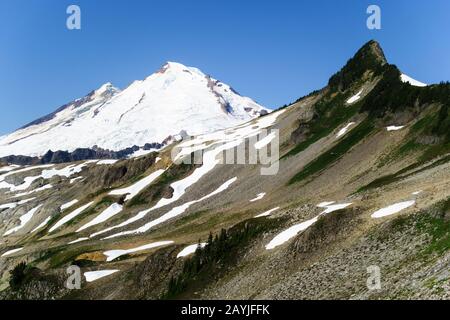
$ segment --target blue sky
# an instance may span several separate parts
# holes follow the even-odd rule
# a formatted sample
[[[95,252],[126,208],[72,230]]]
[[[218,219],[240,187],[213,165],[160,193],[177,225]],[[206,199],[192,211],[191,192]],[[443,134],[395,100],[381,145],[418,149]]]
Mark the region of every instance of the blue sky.
[[[347,0],[343,1],[319,0],[312,1],[214,0],[126,0],[0,0],[0,134],[4,134],[56,109],[63,104],[84,95],[108,81],[122,88],[134,80],[144,78],[154,72],[166,61],[177,61],[189,66],[194,66],[231,85],[240,93],[251,97],[267,107],[276,108],[325,85],[329,77],[341,67],[364,43],[373,38],[380,42],[390,62],[398,65],[402,71],[422,82],[432,83],[450,79],[450,0],[418,1],[401,0],[389,1]],[[369,4],[378,4],[382,11],[382,30],[368,30],[366,26],[366,9]],[[71,30],[66,29],[66,8],[71,4],[80,5],[82,13],[82,30]]]

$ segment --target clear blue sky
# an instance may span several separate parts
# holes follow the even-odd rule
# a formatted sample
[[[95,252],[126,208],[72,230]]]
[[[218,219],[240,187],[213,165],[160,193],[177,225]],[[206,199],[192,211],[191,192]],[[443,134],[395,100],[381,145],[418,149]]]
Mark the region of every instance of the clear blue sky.
[[[325,85],[330,75],[337,71],[363,43],[373,38],[380,42],[389,61],[398,65],[401,70],[420,81],[431,83],[450,79],[450,0],[419,1],[397,0],[393,1],[359,0],[332,1],[318,0],[311,1],[215,0],[107,0],[0,0],[0,135],[9,132],[40,116],[51,112],[61,105],[83,95],[109,81],[122,89],[134,80],[144,78],[156,70],[166,61],[175,61],[198,68],[231,85],[242,94],[249,96],[267,107],[278,107]],[[369,4],[378,4],[382,10],[382,29],[377,32],[366,29],[366,9]],[[71,4],[80,5],[82,12],[82,30],[66,30],[66,7]]]

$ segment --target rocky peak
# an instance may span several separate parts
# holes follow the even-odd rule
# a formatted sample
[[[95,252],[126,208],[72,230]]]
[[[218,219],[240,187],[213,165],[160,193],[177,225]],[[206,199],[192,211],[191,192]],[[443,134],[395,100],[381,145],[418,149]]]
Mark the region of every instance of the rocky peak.
[[[378,42],[371,40],[361,47],[357,52],[346,64],[342,69],[330,78],[329,85],[332,90],[345,91],[356,81],[361,80],[366,73],[370,71],[373,75],[377,75],[382,72],[382,68],[387,62],[383,51]]]

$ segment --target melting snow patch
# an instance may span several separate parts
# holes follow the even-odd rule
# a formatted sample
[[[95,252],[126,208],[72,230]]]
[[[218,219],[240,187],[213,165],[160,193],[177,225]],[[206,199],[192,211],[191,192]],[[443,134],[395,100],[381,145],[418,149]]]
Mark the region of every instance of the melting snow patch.
[[[423,83],[412,78],[404,74],[401,74],[401,81],[405,83],[408,83],[414,86],[423,87],[427,86],[427,84]]]
[[[20,217],[20,225],[5,232],[4,236],[6,236],[16,232],[24,227],[32,218],[35,213],[39,210],[42,205],[40,205],[32,209],[25,214]]]
[[[273,212],[279,209],[279,207],[278,207],[271,209],[260,214],[255,216],[254,218],[264,217],[268,216]]]
[[[20,251],[24,248],[22,247],[23,248],[18,248],[7,251],[0,256],[2,257],[8,256],[10,255]]]
[[[424,191],[421,190],[419,191],[413,192],[412,195],[418,195]]]
[[[127,158],[135,158],[152,153],[153,152],[158,150],[160,149],[152,149],[148,150],[140,149],[136,151],[128,156]]]
[[[266,194],[264,191],[263,193],[259,193],[255,198],[250,200],[250,202],[254,202],[259,200],[263,198]]]
[[[339,210],[343,209],[351,205],[352,203],[335,204],[331,204],[325,205],[321,208],[327,208],[320,214],[325,214],[333,212]]]
[[[63,211],[68,208],[69,208],[75,204],[79,202],[77,201],[79,200],[75,199],[73,200],[62,205],[61,204],[60,210]]]
[[[106,160],[101,160],[97,162],[97,165],[110,165],[114,164],[120,160],[114,159],[108,159]]]
[[[268,135],[255,143],[254,146],[256,150],[260,150],[261,149],[267,145],[276,137],[276,134],[277,133],[273,132]]]
[[[276,236],[266,245],[266,249],[269,250],[273,249],[278,246],[281,245],[297,235],[300,232],[305,230],[318,221],[319,217],[328,213],[346,208],[353,203],[349,203],[337,204],[333,205],[334,202],[322,202],[317,206],[322,208],[326,208],[322,213],[317,216],[313,218],[303,222],[295,225],[282,232]]]
[[[22,200],[18,202],[4,204],[0,205],[0,209],[9,209],[17,207],[19,205],[25,204],[26,203],[35,199],[35,197],[32,198],[23,200]]]
[[[75,240],[68,243],[69,245],[72,244],[73,244],[84,241],[90,239],[87,237],[83,237],[79,238]]]
[[[84,275],[86,279],[87,282],[92,282],[99,279],[110,275],[119,271],[121,271],[116,269],[114,270],[101,270],[97,271],[85,272]]]
[[[55,225],[50,228],[49,232],[51,232],[55,230],[64,224],[68,222],[73,219],[80,214],[86,209],[91,206],[94,202],[91,202],[75,210],[58,221]]]
[[[76,181],[84,178],[81,176],[79,177],[77,177],[70,180],[70,184],[72,184]]]
[[[155,160],[155,164],[159,162],[161,159],[160,157],[156,157]]]
[[[50,184],[46,184],[48,185],[45,185],[36,189],[30,191],[17,194],[13,197],[20,197],[42,191],[49,189],[51,189],[53,186]]]
[[[411,201],[400,202],[376,211],[370,216],[373,218],[379,218],[391,215],[399,212],[415,204],[415,200],[409,200]]]
[[[168,245],[173,243],[173,241],[158,241],[160,242],[156,242],[145,245],[130,249],[109,250],[104,252],[104,255],[108,257],[106,261],[110,262],[119,257],[126,254],[137,252],[161,246]]]
[[[6,172],[9,172],[13,170],[18,168],[20,166],[15,165],[11,165],[9,166],[5,166],[0,168],[0,174],[2,174]]]
[[[17,203],[8,203],[0,205],[0,209],[8,209],[15,208],[17,205]]]
[[[339,131],[336,137],[338,138],[345,134],[348,131],[349,127],[355,124],[354,122],[351,122],[349,123],[343,128]]]
[[[91,221],[80,228],[75,232],[79,232],[90,227],[101,223],[109,219],[122,211],[123,207],[120,205],[116,203],[114,203],[106,209]]]
[[[319,216],[318,216],[314,218],[293,226],[282,232],[276,236],[266,245],[266,249],[269,250],[273,249],[278,246],[286,242],[297,235],[301,231],[305,230],[312,225],[317,221]]]
[[[194,253],[200,245],[201,248],[204,248],[206,245],[206,243],[199,243],[201,244],[196,244],[190,245],[186,247],[181,251],[178,253],[177,258],[184,257]]]
[[[387,131],[396,131],[401,129],[405,127],[403,126],[389,126],[385,129],[387,129]]]
[[[106,239],[113,238],[119,236],[130,234],[143,233],[147,231],[153,227],[177,216],[183,213],[192,205],[207,199],[226,190],[233,183],[238,179],[235,177],[222,184],[219,188],[207,195],[197,200],[191,201],[179,206],[175,207],[165,214],[154,220],[148,223],[137,229],[128,231],[124,231],[105,238]],[[135,216],[120,225],[123,226],[137,220]],[[148,210],[142,212],[137,215],[142,218],[146,213],[147,215]],[[108,231],[110,230],[116,227],[111,227]],[[98,235],[98,233],[93,235]],[[104,230],[102,233],[106,231]]]
[[[51,219],[51,217],[49,217],[44,220],[44,221],[31,231],[31,233],[33,233],[38,230],[42,228],[48,224],[48,223]]]
[[[322,202],[317,205],[317,207],[324,208],[336,202],[334,201],[330,201],[326,202]]]
[[[351,104],[359,100],[360,98],[361,93],[362,95],[363,90],[360,90],[357,94],[349,98],[347,101],[348,104]]]
[[[132,185],[128,187],[111,191],[109,194],[112,195],[122,195],[127,194],[125,201],[127,201],[131,199],[135,196],[150,184],[162,174],[165,170],[160,169],[156,171]]]

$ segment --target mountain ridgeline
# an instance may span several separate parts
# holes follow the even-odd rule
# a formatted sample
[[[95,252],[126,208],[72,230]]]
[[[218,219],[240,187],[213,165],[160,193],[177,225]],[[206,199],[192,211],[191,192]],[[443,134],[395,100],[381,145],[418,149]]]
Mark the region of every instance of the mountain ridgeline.
[[[450,83],[446,82],[420,87],[401,80],[402,73],[396,66],[388,63],[381,48],[377,42],[372,40],[363,46],[347,63],[343,68],[329,79],[328,86],[320,91],[320,97],[314,107],[314,115],[311,121],[302,121],[292,135],[291,140],[296,146],[284,156],[296,154],[302,151],[312,143],[327,135],[341,124],[357,114],[363,114],[374,124],[380,128],[388,123],[393,122],[402,125],[417,119],[421,119],[420,123],[413,127],[411,135],[419,139],[415,142],[425,147],[434,145],[433,149],[440,154],[444,154],[450,150],[450,116],[449,112],[450,98]],[[349,105],[346,100],[360,90],[367,91],[364,97]]]

